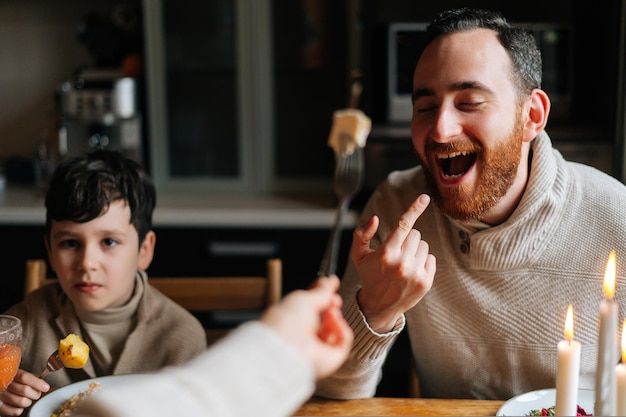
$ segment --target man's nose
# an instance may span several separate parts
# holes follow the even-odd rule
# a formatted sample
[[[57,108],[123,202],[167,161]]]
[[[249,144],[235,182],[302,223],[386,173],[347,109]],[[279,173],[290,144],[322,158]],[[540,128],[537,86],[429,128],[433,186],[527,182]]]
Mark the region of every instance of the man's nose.
[[[432,139],[439,143],[445,143],[457,136],[462,132],[461,118],[459,112],[452,106],[446,105],[442,105],[439,109],[432,123],[430,135]]]

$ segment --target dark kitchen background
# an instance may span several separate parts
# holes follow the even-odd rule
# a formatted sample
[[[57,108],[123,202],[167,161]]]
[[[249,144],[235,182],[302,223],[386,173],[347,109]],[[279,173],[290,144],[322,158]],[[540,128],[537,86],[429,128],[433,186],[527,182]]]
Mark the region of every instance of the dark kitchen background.
[[[374,126],[366,147],[366,184],[352,205],[357,212],[375,185],[391,170],[415,165],[407,121],[391,112],[391,100],[403,100],[402,91],[389,88],[403,73],[390,71],[390,54],[398,45],[399,37],[388,38],[393,24],[424,22],[443,8],[466,6],[500,9],[510,21],[533,29],[544,51],[547,88],[553,89],[553,117],[546,128],[557,146],[567,158],[591,164],[624,182],[625,178],[626,100],[626,0],[606,0],[596,3],[580,0],[473,1],[361,0],[268,0],[254,1],[210,0],[155,0],[133,1],[99,0],[0,0],[0,205],[10,202],[10,188],[33,188],[31,204],[39,204],[46,177],[59,159],[98,146],[120,149],[143,163],[155,179],[160,194],[172,192],[221,196],[277,196],[317,198],[324,209],[335,205],[332,187],[334,156],[326,144],[334,110],[347,107],[355,81],[364,86],[358,104],[372,118]],[[285,291],[306,286],[315,274],[328,236],[328,227],[259,227],[254,225],[231,227],[159,226],[156,258],[149,272],[190,274],[217,273],[233,264],[259,267],[263,260],[245,255],[216,260],[207,254],[208,241],[251,242],[284,259]],[[0,311],[20,300],[25,259],[44,256],[41,224],[21,221],[18,216],[0,223],[0,250],[3,267]],[[407,379],[408,341],[403,336],[394,348],[378,395],[405,396],[397,381]],[[344,232],[340,268],[345,265],[351,232]]]

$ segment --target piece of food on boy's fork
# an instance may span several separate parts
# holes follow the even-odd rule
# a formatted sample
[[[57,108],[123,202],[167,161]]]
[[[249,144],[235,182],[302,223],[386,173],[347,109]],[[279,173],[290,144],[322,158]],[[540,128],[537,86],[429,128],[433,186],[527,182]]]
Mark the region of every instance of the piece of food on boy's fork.
[[[58,350],[59,357],[63,363],[65,367],[69,368],[78,369],[83,368],[89,358],[90,347],[76,334],[68,334],[68,336],[60,340]]]

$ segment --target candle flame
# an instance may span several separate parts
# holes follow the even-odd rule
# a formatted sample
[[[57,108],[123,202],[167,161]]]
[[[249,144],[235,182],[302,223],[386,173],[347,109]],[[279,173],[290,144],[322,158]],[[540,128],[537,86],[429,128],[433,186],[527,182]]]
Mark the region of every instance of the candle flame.
[[[612,250],[607,261],[603,285],[603,292],[606,298],[611,299],[613,298],[615,290],[616,261],[616,256],[614,250]]]
[[[623,323],[622,332],[621,346],[622,354],[622,362],[626,364],[626,318]]]
[[[573,339],[574,334],[573,325],[573,308],[572,304],[569,304],[566,316],[564,331],[565,337],[567,340],[572,341]]]

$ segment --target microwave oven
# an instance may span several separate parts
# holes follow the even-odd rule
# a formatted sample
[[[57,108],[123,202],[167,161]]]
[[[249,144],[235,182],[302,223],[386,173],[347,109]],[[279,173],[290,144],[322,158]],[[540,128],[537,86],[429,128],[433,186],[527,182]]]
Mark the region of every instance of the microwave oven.
[[[550,116],[552,120],[563,121],[569,119],[573,86],[573,32],[570,26],[564,23],[514,23],[510,25],[528,29],[534,36],[542,55],[542,66],[543,72],[542,87],[549,95],[552,104]],[[421,52],[423,39],[428,23],[424,22],[397,22],[389,25],[387,44],[388,49],[387,58],[387,123],[409,123],[412,115],[412,104],[411,100],[413,75],[417,60]]]

